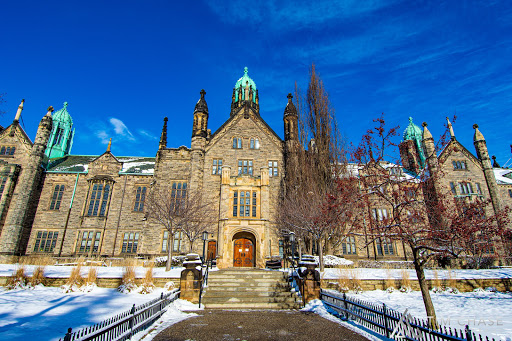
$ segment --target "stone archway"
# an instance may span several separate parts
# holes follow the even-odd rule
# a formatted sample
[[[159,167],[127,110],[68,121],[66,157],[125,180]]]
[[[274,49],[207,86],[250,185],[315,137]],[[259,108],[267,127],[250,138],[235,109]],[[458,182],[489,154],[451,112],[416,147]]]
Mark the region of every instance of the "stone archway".
[[[253,233],[243,231],[245,232],[239,232],[234,235],[232,239],[233,247],[233,267],[255,267],[256,261],[256,239]]]

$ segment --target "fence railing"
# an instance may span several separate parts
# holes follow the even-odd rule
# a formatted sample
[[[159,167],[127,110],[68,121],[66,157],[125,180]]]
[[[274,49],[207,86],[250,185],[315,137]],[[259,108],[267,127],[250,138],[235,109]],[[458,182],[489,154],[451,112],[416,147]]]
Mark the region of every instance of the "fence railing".
[[[147,328],[166,311],[167,306],[178,298],[180,293],[178,288],[166,294],[162,293],[160,297],[138,306],[133,305],[131,309],[90,327],[84,328],[73,333],[71,327],[63,338],[58,341],[114,341],[130,339],[133,335]]]
[[[384,304],[377,304],[368,302],[348,296],[344,293],[335,294],[326,292],[322,290],[320,296],[321,300],[328,306],[337,313],[337,316],[345,320],[349,319],[354,320],[369,329],[388,338],[393,336],[412,341],[417,340],[442,341],[472,341],[485,340],[489,341],[492,340],[488,337],[473,333],[467,324],[464,330],[459,330],[449,327],[441,326],[436,330],[429,328],[428,321],[405,315],[395,310],[389,308]]]
[[[204,289],[207,285],[209,273],[209,268],[212,268],[212,260],[207,260],[205,264],[202,267],[202,277],[200,291],[199,296],[199,300],[198,304],[200,308],[201,305],[201,302]]]

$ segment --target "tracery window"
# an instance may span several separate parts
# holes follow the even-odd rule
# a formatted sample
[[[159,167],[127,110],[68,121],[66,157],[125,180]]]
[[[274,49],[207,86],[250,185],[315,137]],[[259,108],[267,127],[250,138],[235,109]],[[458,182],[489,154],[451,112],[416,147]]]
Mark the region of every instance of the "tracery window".
[[[462,170],[467,169],[466,161],[453,161],[452,164],[454,168],[454,170]]]
[[[105,216],[110,198],[112,183],[103,181],[101,182],[95,182],[91,183],[89,199],[87,214],[87,216],[98,216],[102,217]]]
[[[134,211],[138,211],[139,212],[143,211],[144,207],[144,203],[146,194],[146,187],[144,186],[139,186],[141,187],[137,187],[136,196],[135,198]]]
[[[63,194],[64,190],[64,185],[56,185],[53,193],[50,205],[50,210],[59,210]]]
[[[36,237],[34,248],[34,252],[53,252],[54,249],[57,241],[58,236],[58,232],[50,231],[38,231]]]

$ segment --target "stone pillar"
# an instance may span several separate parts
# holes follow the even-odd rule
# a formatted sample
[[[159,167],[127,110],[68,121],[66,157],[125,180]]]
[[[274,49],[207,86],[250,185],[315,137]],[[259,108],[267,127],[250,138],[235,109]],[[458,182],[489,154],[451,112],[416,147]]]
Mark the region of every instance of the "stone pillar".
[[[23,236],[27,234],[23,230],[30,227],[25,226],[27,214],[30,208],[30,204],[37,189],[40,172],[42,171],[41,166],[45,156],[45,151],[52,128],[52,117],[53,107],[49,107],[47,113],[41,120],[31,152],[28,164],[21,172],[19,193],[12,209],[12,213],[8,214],[0,239],[0,255],[19,255],[23,250],[23,246],[28,240],[24,240]]]
[[[301,272],[299,269],[299,274],[302,278],[299,284],[300,291],[304,302],[306,304],[310,301],[316,299],[320,299],[320,287],[321,289],[320,273],[315,269],[317,265],[313,257],[309,255],[303,255],[302,260],[299,264],[299,267],[304,267],[307,269]]]
[[[186,300],[196,304],[199,303],[199,298],[201,293],[202,275],[202,271],[195,268],[202,265],[198,254],[187,254],[186,260],[183,264],[186,268],[181,272],[180,281],[180,299]]]

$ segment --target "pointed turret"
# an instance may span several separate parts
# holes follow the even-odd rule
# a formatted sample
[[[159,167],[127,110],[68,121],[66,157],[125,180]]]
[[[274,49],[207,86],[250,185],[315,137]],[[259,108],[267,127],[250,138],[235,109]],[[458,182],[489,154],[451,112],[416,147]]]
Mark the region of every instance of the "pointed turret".
[[[422,132],[421,128],[413,123],[413,118],[409,116],[409,123],[404,131],[403,136],[403,141],[399,144],[399,148],[402,164],[404,168],[416,174],[418,174],[420,170],[424,168],[426,159],[422,143]]]
[[[30,222],[33,217],[30,212],[35,212],[33,205],[38,200],[37,193],[40,183],[40,178],[42,170],[42,165],[45,160],[45,151],[50,134],[52,130],[52,112],[55,110],[50,106],[45,116],[41,119],[26,167],[22,171],[19,182],[20,190],[13,207],[13,211],[8,213],[4,226],[1,232],[0,243],[0,255],[19,255],[24,254],[28,240],[28,233],[25,233],[26,229],[30,228]]]
[[[62,157],[70,154],[73,142],[75,129],[73,127],[73,121],[67,109],[68,102],[63,102],[63,108],[52,114],[53,126],[52,130],[45,153],[50,158]]]
[[[194,116],[192,137],[199,136],[205,138],[207,137],[207,126],[209,114],[208,113],[208,107],[205,98],[206,91],[203,88],[200,92],[200,98],[196,104],[194,111]]]
[[[239,108],[243,106],[247,106],[255,110],[256,113],[259,114],[259,97],[257,88],[255,82],[249,77],[248,73],[248,69],[246,66],[244,69],[244,75],[237,81],[233,90],[232,102],[231,107],[231,116],[237,112]]]
[[[477,156],[481,163],[493,206],[495,213],[498,213],[500,210],[500,203],[498,197],[498,190],[494,172],[492,168],[491,162],[486,145],[485,139],[483,135],[479,130],[478,124],[474,124],[473,127],[475,129],[474,140],[474,145],[476,150]]]
[[[425,154],[426,159],[426,163],[428,167],[430,175],[433,176],[437,172],[438,166],[438,159],[436,153],[434,140],[432,135],[427,127],[427,122],[422,123],[423,128],[422,141],[423,147]]]
[[[290,92],[287,97],[288,98],[288,102],[285,108],[283,117],[284,123],[284,129],[285,141],[292,140],[298,140],[298,117],[296,108],[292,101],[293,97]]]
[[[169,118],[165,117],[160,140],[159,145],[159,150],[166,149],[167,145],[167,125],[168,119]]]

